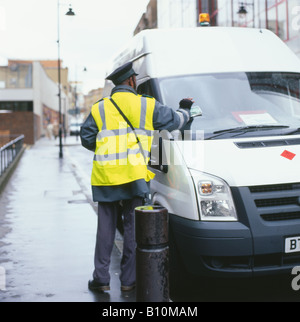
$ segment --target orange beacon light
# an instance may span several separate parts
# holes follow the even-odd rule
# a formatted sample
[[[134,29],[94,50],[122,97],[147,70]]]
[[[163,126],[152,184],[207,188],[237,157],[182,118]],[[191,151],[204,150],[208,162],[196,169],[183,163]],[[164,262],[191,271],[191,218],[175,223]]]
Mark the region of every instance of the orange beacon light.
[[[200,26],[210,26],[210,15],[207,13],[200,13],[199,16],[199,20]]]

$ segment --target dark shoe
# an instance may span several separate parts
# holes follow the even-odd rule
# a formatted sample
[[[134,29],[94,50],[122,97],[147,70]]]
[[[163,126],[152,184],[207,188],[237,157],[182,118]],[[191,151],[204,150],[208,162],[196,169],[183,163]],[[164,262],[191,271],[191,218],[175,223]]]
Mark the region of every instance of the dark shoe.
[[[109,283],[102,283],[98,282],[95,280],[90,280],[88,283],[88,288],[92,291],[108,291],[110,290],[110,286]]]
[[[131,291],[135,288],[135,284],[133,284],[129,286],[123,285],[121,285],[121,291],[127,292]]]

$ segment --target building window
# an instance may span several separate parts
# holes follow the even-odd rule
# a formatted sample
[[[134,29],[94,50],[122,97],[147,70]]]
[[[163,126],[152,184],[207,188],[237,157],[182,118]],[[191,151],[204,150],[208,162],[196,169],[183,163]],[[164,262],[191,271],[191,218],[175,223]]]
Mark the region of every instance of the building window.
[[[268,0],[266,1],[267,5],[267,9],[274,7],[276,4],[276,0]]]
[[[267,28],[274,32],[277,35],[283,40],[286,41],[290,38],[289,32],[289,25],[288,20],[289,22],[288,7],[288,1],[286,0],[267,0],[266,2],[267,16]],[[293,1],[289,1],[290,4]]]
[[[272,8],[268,9],[267,14],[267,28],[276,34],[277,34],[277,18],[276,7],[273,6]]]
[[[287,13],[287,4],[288,3],[284,2],[280,4],[279,4],[277,9],[278,15],[278,36],[283,40],[287,40],[288,38],[288,32]]]
[[[15,112],[16,111],[28,111],[32,112],[33,110],[33,102],[31,101],[0,101],[0,110],[5,111]]]

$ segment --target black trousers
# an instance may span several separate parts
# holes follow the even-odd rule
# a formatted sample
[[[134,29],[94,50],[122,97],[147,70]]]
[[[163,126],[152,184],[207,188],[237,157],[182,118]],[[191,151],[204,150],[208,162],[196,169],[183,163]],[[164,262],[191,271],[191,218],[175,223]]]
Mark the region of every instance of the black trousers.
[[[123,251],[120,268],[121,268],[120,280],[122,285],[128,286],[134,284],[136,276],[135,257],[136,248],[135,235],[135,222],[134,215],[136,207],[143,205],[143,198],[133,198],[135,199],[112,202],[98,202],[98,221],[96,245],[95,249],[93,278],[101,283],[110,283],[110,276],[109,269],[112,251],[114,243],[118,216],[122,213],[124,221]]]

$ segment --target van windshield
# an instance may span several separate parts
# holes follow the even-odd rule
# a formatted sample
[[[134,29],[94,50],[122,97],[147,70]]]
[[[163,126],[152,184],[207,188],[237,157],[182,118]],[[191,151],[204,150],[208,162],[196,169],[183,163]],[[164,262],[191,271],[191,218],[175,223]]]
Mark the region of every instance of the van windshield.
[[[164,104],[177,108],[180,100],[185,97],[191,97],[195,102],[193,107],[200,107],[200,116],[195,116],[191,122],[187,124],[186,130],[191,129],[192,131],[203,130],[205,139],[221,139],[235,137],[270,136],[300,133],[300,74],[296,73],[266,72],[251,72],[247,73],[229,73],[202,75],[192,75],[158,79],[161,97]]]

